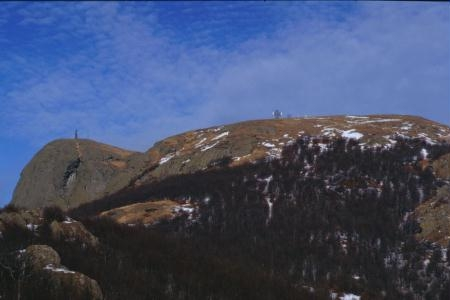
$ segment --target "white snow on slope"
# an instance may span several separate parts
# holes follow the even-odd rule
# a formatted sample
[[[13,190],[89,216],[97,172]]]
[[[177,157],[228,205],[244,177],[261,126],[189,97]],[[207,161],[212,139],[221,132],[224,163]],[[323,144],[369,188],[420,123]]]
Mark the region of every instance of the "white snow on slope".
[[[370,117],[364,116],[359,116],[347,115],[346,118],[350,118],[361,119],[367,119]]]
[[[29,223],[31,224],[27,224],[26,227],[31,231],[35,231],[39,226],[40,225],[33,224]]]
[[[214,140],[212,141],[217,140],[229,135],[229,131],[225,131],[227,132],[222,133],[217,136],[211,139]]]
[[[192,213],[194,212],[194,208],[189,205],[185,205],[187,204],[183,205],[177,206],[173,208],[173,211],[177,213],[182,212],[188,213]]]
[[[175,155],[174,153],[171,153],[161,158],[159,162],[160,165],[165,163],[171,160]]]
[[[49,270],[55,272],[62,272],[68,274],[73,274],[76,272],[68,270],[64,268],[57,268],[52,265],[53,264],[49,264],[44,267],[44,270]]]
[[[267,218],[266,219],[266,224],[268,224],[272,218],[273,208],[273,204],[270,198],[271,197],[266,196],[265,199],[269,209]]]
[[[224,127],[225,126],[220,126],[211,130],[214,132],[217,132],[223,129]]]
[[[429,153],[428,152],[424,147],[422,150],[421,148],[421,152],[420,152],[423,159],[427,159]]]
[[[336,133],[334,132],[343,132],[340,130],[335,128],[331,128],[327,127],[327,128],[322,129],[321,133],[323,134],[321,135],[332,137],[336,136]]]
[[[432,145],[436,144],[436,141],[433,140],[429,137],[428,136],[426,133],[419,133],[418,136],[419,137],[424,139],[428,144]]]
[[[275,145],[271,143],[266,142],[262,142],[262,145],[265,147],[271,148],[275,147]]]
[[[207,145],[203,147],[200,149],[202,153],[203,152],[206,151],[214,147],[218,144],[219,144],[220,141],[218,141],[210,145]]]
[[[414,124],[412,124],[408,122],[404,122],[400,128],[403,131],[407,131],[411,129],[413,125]]]
[[[352,129],[344,131],[341,133],[342,137],[352,139],[359,139],[363,137],[363,134],[360,133],[355,131],[355,129]]]
[[[202,138],[199,142],[194,145],[194,148],[198,148],[202,146],[203,144],[207,139],[208,138]]]
[[[360,300],[361,297],[357,295],[350,293],[349,294],[345,294],[342,296],[338,298],[341,300]]]
[[[403,121],[400,119],[376,119],[372,120],[364,120],[350,121],[346,121],[347,123],[354,124],[361,124],[378,123],[390,122],[394,122]]]

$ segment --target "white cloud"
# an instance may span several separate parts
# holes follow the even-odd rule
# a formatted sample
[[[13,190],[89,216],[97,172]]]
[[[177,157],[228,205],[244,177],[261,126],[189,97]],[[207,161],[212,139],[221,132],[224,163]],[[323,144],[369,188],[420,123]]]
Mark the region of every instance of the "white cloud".
[[[270,117],[271,109],[278,108],[293,114],[373,113],[382,112],[423,114],[443,121],[449,113],[431,106],[448,106],[449,90],[442,84],[449,81],[449,12],[438,5],[414,4],[386,4],[371,3],[360,6],[347,19],[335,20],[313,11],[294,21],[291,17],[274,35],[260,34],[230,49],[224,49],[211,44],[209,32],[203,44],[197,41],[194,47],[188,39],[178,40],[170,29],[161,30],[157,14],[152,12],[146,17],[132,9],[123,9],[117,5],[88,3],[70,6],[69,13],[58,6],[47,21],[29,11],[23,12],[23,25],[59,26],[59,37],[47,36],[52,42],[62,41],[61,47],[69,47],[66,52],[50,59],[44,56],[24,57],[17,55],[12,71],[22,75],[20,83],[3,92],[3,109],[0,113],[1,135],[29,136],[40,143],[51,138],[71,135],[76,127],[83,135],[125,147],[145,149],[156,140],[185,130],[221,123],[252,118]]]

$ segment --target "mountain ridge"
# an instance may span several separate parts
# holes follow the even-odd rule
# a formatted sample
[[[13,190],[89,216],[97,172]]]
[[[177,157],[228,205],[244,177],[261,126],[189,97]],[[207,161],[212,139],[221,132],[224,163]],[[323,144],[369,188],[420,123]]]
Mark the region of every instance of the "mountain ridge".
[[[428,144],[448,140],[450,136],[450,127],[420,117],[401,115],[368,115],[366,116],[328,116],[297,118],[253,120],[189,131],[163,139],[144,152],[131,151],[85,139],[64,139],[52,141],[41,149],[24,169],[13,195],[12,204],[29,208],[56,205],[66,209],[104,197],[128,186],[137,186],[180,174],[186,174],[226,166],[233,167],[263,159],[280,158],[283,147],[302,136],[320,137],[326,140],[340,137],[357,139],[362,147],[391,147],[395,137],[415,137],[424,139]]]
[[[18,251],[31,243],[49,245],[60,255],[64,267],[53,268],[82,273],[97,282],[107,299],[347,299],[448,299],[450,292],[450,184],[448,127],[425,119],[408,116],[372,116],[339,116],[301,119],[257,120],[190,131],[160,141],[144,153],[129,152],[84,140],[62,141],[62,147],[43,151],[49,158],[40,165],[68,195],[77,195],[78,185],[114,184],[110,194],[101,189],[97,198],[74,205],[65,212],[52,207],[31,214],[13,206],[0,213],[1,247]],[[16,289],[8,275],[0,266],[0,284],[7,294],[13,295]],[[46,178],[30,178],[44,184],[54,184]],[[92,177],[89,168],[95,168],[102,176]],[[29,281],[26,291],[41,286]],[[94,240],[93,247],[88,246],[87,240]],[[62,151],[66,145],[71,151]]]

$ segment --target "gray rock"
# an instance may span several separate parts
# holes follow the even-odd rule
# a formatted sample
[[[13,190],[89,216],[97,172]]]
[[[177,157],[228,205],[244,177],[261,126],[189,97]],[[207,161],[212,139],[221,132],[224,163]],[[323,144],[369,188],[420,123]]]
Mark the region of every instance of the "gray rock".
[[[22,277],[23,280],[22,285],[23,290],[33,290],[41,291],[49,299],[62,299],[81,300],[88,299],[101,300],[103,297],[100,287],[96,281],[81,273],[69,270],[60,264],[61,260],[57,252],[52,248],[46,245],[32,245],[27,247],[20,257],[22,267],[24,275]]]
[[[35,155],[22,172],[20,179],[14,191],[12,204],[20,207],[31,208],[37,208],[56,205],[64,209],[68,209],[104,196],[117,191],[127,185],[138,170],[143,161],[144,154],[129,151],[88,140],[80,139],[53,140]]]

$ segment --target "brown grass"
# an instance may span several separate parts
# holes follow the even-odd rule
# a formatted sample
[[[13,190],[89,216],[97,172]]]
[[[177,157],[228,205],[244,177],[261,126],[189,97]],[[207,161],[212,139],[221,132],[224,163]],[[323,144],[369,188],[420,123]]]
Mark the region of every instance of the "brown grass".
[[[170,219],[174,217],[173,209],[178,205],[178,203],[170,200],[162,200],[160,201],[151,201],[142,203],[138,203],[117,208],[106,211],[101,213],[100,216],[105,217],[111,218],[117,222],[123,224],[152,224],[161,220],[166,219]]]

